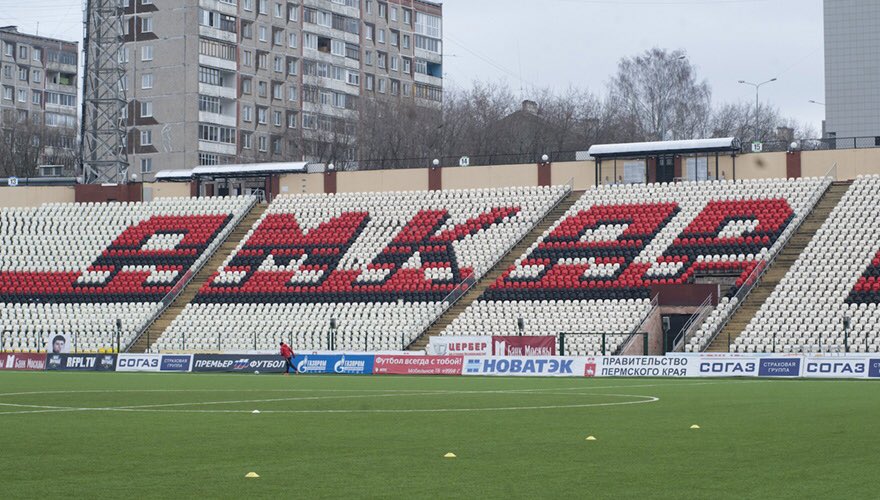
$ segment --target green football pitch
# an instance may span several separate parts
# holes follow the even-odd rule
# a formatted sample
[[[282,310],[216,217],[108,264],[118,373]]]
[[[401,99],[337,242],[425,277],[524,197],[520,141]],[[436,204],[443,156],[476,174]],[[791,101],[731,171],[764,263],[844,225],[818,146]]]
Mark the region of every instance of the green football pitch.
[[[714,379],[557,379],[235,375],[2,372],[0,380],[0,498],[92,497],[109,498],[638,498],[878,498],[877,455],[880,445],[880,384],[871,381]],[[253,471],[261,477],[245,479]]]

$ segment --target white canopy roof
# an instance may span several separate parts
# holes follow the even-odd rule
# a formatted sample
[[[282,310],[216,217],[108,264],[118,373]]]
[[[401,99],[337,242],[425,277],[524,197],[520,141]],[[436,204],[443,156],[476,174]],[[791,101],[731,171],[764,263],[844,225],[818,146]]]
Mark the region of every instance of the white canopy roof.
[[[273,163],[259,163],[199,166],[192,169],[164,170],[157,172],[155,176],[155,180],[182,180],[202,176],[214,176],[235,177],[236,175],[249,176],[264,174],[293,173],[306,173],[308,162],[277,162]]]
[[[689,153],[735,151],[739,149],[739,141],[735,138],[729,137],[727,138],[719,138],[688,140],[666,141],[631,143],[595,145],[591,146],[588,152],[591,157],[616,156],[647,156],[660,153]]]

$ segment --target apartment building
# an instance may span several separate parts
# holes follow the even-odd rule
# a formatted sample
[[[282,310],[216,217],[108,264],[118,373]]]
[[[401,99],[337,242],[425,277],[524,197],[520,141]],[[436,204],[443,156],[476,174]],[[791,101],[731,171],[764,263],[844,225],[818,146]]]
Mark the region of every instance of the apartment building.
[[[442,98],[442,5],[418,0],[183,0],[123,0],[125,46],[118,56],[126,71],[124,89],[129,103],[127,114],[130,171],[150,181],[155,171],[234,163],[315,160],[327,157],[327,147],[348,159],[356,158],[353,141],[358,124],[360,99],[409,99],[426,106],[438,106]]]
[[[824,0],[825,95],[826,113],[825,136],[841,138],[873,138],[873,140],[859,143],[865,145],[880,145],[880,65],[880,2],[860,0]]]
[[[24,176],[43,175],[50,176],[73,175],[76,165],[76,142],[78,89],[78,43],[21,33],[15,26],[0,27],[0,115],[0,151],[4,174]]]

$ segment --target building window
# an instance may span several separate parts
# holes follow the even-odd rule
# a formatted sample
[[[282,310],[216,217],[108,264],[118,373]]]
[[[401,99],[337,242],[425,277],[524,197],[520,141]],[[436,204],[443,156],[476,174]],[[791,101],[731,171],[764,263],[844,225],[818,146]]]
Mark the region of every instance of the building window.
[[[411,25],[412,23],[412,11],[404,8],[403,11],[403,23],[407,25]]]
[[[349,70],[347,73],[347,78],[346,82],[350,85],[354,85],[356,86],[360,84],[359,72]]]
[[[291,21],[297,21],[298,19],[298,6],[290,4],[288,4],[288,20]]]
[[[278,46],[283,46],[284,42],[284,31],[279,29],[274,29],[273,32],[273,45]]]
[[[399,32],[398,32],[394,30],[389,30],[390,40],[390,44],[393,46],[397,47],[399,44],[399,36],[400,38]]]
[[[253,119],[253,107],[249,105],[246,105],[242,106],[242,120],[245,122],[251,122]]]
[[[397,11],[397,7],[392,6],[390,9],[390,20],[394,22],[398,21]]]
[[[217,86],[223,86],[224,80],[222,73],[219,69],[202,66],[200,66],[198,74],[200,83]]]
[[[5,86],[3,88],[3,99],[6,100],[13,100],[14,88]]]
[[[372,51],[365,51],[364,56],[364,61],[365,65],[373,66],[373,55]]]
[[[283,84],[279,83],[273,83],[272,88],[272,98],[276,100],[283,100]]]
[[[28,47],[25,45],[19,45],[19,52],[18,59],[25,60],[27,60],[28,56]]]
[[[153,74],[149,73],[145,73],[143,74],[142,75],[142,83],[141,88],[144,89],[152,89],[153,87],[154,80],[153,78]]]
[[[120,64],[124,64],[129,62],[129,52],[128,47],[122,47],[118,53],[118,61]]]
[[[310,33],[303,33],[303,48],[307,49],[318,50],[318,36],[314,34]]]
[[[242,149],[252,149],[252,133],[242,132],[241,135],[241,143]]]
[[[264,98],[268,97],[268,86],[267,82],[263,81],[259,81],[258,84],[258,96]]]
[[[387,58],[386,54],[382,52],[378,52],[377,55],[377,64],[380,69],[385,69],[387,65],[386,62]]]
[[[365,80],[365,89],[369,91],[373,91],[374,89],[374,76],[372,75],[366,75]]]
[[[23,103],[27,102],[27,89],[18,89],[17,93],[18,97],[18,101]]]
[[[253,52],[248,50],[243,50],[242,53],[242,65],[246,67],[252,67],[253,65]]]
[[[398,71],[399,69],[398,64],[398,60],[397,56],[392,56],[390,59],[390,69],[393,71]]]
[[[203,141],[228,144],[236,144],[236,129],[232,128],[208,124],[199,124],[199,140]]]
[[[152,172],[152,159],[150,158],[142,158],[140,161],[140,165],[141,173],[144,174],[148,174]]]
[[[257,107],[257,120],[259,124],[266,124],[267,122],[267,116],[268,112],[267,108],[261,107]]]
[[[266,26],[262,25],[260,26],[259,27],[259,41],[263,42],[267,42],[268,40],[268,30]]]
[[[252,79],[248,78],[242,78],[242,94],[245,95],[251,95],[252,93]]]
[[[288,128],[293,129],[297,127],[297,116],[295,112],[288,112],[287,119],[287,126]]]
[[[205,112],[219,114],[222,112],[222,108],[219,97],[199,95],[199,110]]]
[[[220,164],[219,159],[219,155],[207,153],[200,152],[198,156],[199,160],[199,166],[205,166],[218,165]]]
[[[386,20],[387,20],[387,5],[386,3],[378,2],[378,16]]]
[[[273,61],[274,65],[274,71],[278,73],[283,73],[284,71],[285,61],[283,57],[281,56],[275,56]]]
[[[302,128],[306,129],[310,129],[312,130],[317,129],[317,115],[310,113],[302,113]]]
[[[42,102],[42,93],[38,91],[32,91],[32,104],[40,105]]]
[[[28,76],[29,72],[27,67],[19,67],[19,80],[22,81],[27,82],[28,80]]]
[[[32,73],[32,81],[35,83],[41,83],[42,81],[42,71],[40,70],[33,70]]]
[[[260,15],[261,14],[268,15],[268,0],[258,0],[258,6]]]
[[[282,5],[282,4],[276,2],[274,5],[274,17],[281,19],[284,18],[284,9]]]
[[[257,62],[257,69],[268,69],[268,53],[264,52],[258,51]]]
[[[288,34],[288,44],[290,48],[297,48],[298,44],[298,34],[294,32],[292,32]]]
[[[405,49],[409,49],[411,44],[411,37],[408,35],[404,34],[403,36],[402,43],[402,47]]]
[[[32,60],[36,62],[41,62],[42,58],[42,49],[36,48],[34,48],[32,52]]]
[[[153,32],[153,21],[152,17],[142,17],[141,20],[141,33],[149,33]]]
[[[378,43],[384,44],[385,42],[385,30],[380,28],[377,32],[377,39]]]
[[[374,25],[370,24],[365,24],[365,38],[368,40],[373,40],[374,38],[374,29],[375,31]]]
[[[4,42],[4,51],[5,55],[9,57],[13,57],[14,51],[14,45],[10,43],[6,42]]]
[[[381,93],[386,93],[386,81],[383,77],[378,80],[378,91]]]
[[[152,146],[152,130],[142,130],[140,133],[140,146]]]
[[[281,127],[283,118],[282,117],[282,112],[280,111],[274,110],[273,113],[273,124],[277,127]]]
[[[277,155],[281,155],[282,153],[282,145],[281,147],[282,142],[280,138],[273,138],[272,141],[272,150],[273,154]]]
[[[242,3],[243,9],[247,11],[253,11],[253,0],[243,0]]]
[[[244,39],[253,39],[253,28],[251,23],[242,22],[241,27],[241,34]]]
[[[402,57],[403,63],[403,72],[407,74],[411,74],[411,59],[406,57]]]
[[[258,137],[258,148],[260,152],[266,152],[268,148],[268,138],[262,135]]]
[[[287,71],[288,75],[294,76],[297,75],[297,60],[295,59],[288,59],[287,62]]]
[[[140,103],[140,118],[148,118],[153,116],[153,107],[152,102],[148,101],[144,101]]]
[[[145,45],[141,47],[141,61],[153,61],[153,45]]]
[[[290,84],[288,87],[288,100],[294,102],[297,100],[297,90],[296,85]]]

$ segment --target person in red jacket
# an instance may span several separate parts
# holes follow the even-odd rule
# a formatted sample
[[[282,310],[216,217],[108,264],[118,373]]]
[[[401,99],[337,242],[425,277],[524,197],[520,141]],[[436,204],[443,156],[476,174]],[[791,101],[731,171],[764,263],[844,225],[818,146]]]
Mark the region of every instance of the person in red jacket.
[[[280,353],[282,357],[286,359],[286,366],[287,370],[285,372],[288,376],[291,371],[296,372],[296,370],[292,360],[294,353],[290,346],[282,341],[280,344]]]

